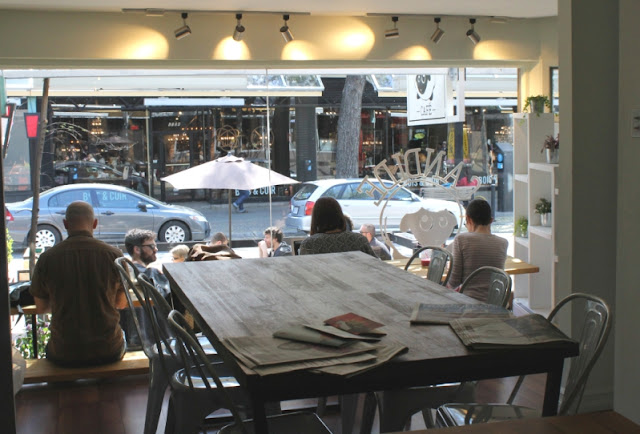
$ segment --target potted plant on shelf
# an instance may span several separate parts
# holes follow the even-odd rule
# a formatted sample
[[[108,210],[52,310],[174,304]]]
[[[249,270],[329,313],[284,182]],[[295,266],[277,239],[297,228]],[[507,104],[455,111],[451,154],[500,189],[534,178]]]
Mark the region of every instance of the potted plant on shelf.
[[[517,220],[514,227],[514,235],[517,237],[527,238],[528,234],[528,220],[526,217],[522,216],[517,219]]]
[[[540,215],[541,226],[551,227],[551,202],[543,198],[541,198],[535,206],[535,212]]]
[[[548,135],[543,143],[543,146],[541,152],[546,152],[546,159],[547,163],[558,163],[559,149],[559,133],[555,138],[551,135]]]
[[[534,96],[530,96],[525,100],[525,104],[523,108],[525,112],[529,110],[532,113],[536,113],[537,116],[542,113],[544,113],[544,107],[551,109],[551,105],[550,101],[548,97],[544,95],[538,95]]]

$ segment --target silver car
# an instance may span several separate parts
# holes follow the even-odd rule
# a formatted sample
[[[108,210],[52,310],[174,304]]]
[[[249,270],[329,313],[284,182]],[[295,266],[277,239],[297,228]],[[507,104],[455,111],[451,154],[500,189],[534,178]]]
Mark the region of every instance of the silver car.
[[[121,186],[96,184],[73,184],[53,188],[40,194],[40,207],[36,237],[36,247],[50,247],[61,241],[67,235],[63,222],[66,208],[71,202],[80,200],[90,203],[93,207],[98,223],[93,236],[106,242],[121,243],[127,231],[132,228],[148,229],[157,233],[160,242],[179,243],[186,241],[202,241],[210,235],[210,226],[206,218],[199,212],[191,208],[163,203],[148,196]],[[33,198],[5,205],[8,212],[6,224],[11,236],[18,245],[22,243],[25,247],[31,220]]]
[[[363,224],[371,223],[379,230],[380,215],[384,202],[377,207],[374,202],[380,198],[380,193],[374,190],[372,197],[366,193],[373,188],[369,185],[364,185],[362,193],[357,191],[362,179],[327,179],[317,181],[305,182],[291,200],[290,211],[286,218],[286,226],[301,231],[309,232],[313,206],[320,197],[333,197],[339,202],[345,215],[349,216],[353,222],[355,231]],[[460,216],[465,211],[454,201],[426,198],[421,198],[403,187],[396,187],[390,195],[391,199],[385,204],[384,217],[387,230],[398,230],[403,215],[415,212],[422,208],[432,211],[447,210],[455,216],[459,228],[462,221]],[[385,181],[385,188],[391,188],[393,184]],[[372,181],[375,185],[379,186],[378,181]]]

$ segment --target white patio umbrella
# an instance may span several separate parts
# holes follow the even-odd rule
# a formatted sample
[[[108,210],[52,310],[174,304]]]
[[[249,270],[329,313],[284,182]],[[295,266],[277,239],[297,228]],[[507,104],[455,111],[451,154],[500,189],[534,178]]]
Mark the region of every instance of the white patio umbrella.
[[[228,155],[162,178],[161,180],[169,183],[179,190],[190,189],[208,189],[251,190],[271,186],[298,183],[298,181],[235,156]],[[231,239],[231,192],[229,192],[229,239]],[[270,217],[271,221],[271,194],[269,189]]]

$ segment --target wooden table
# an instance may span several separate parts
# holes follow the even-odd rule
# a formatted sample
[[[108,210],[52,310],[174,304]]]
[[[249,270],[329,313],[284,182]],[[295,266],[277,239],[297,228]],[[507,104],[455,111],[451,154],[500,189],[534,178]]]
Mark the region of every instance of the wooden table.
[[[640,426],[614,411],[599,412],[566,416],[560,416],[489,423],[447,428],[443,433],[450,434],[491,434],[495,433],[506,434],[518,434],[525,433],[548,434],[583,433],[596,434],[625,433],[640,433]],[[433,430],[413,430],[411,434],[430,434]]]
[[[214,341],[243,336],[268,336],[285,325],[321,321],[340,314],[354,312],[384,324],[388,339],[402,343],[409,348],[408,352],[386,364],[351,378],[345,378],[299,371],[262,377],[240,365],[234,366],[236,378],[249,391],[259,432],[266,432],[264,402],[381,390],[547,372],[543,415],[556,415],[564,358],[578,355],[578,344],[572,343],[553,349],[521,349],[474,351],[467,349],[449,326],[409,326],[409,317],[414,303],[480,303],[466,296],[447,289],[360,252],[345,253],[254,259],[165,264],[164,269],[175,293],[192,313],[205,334]]]
[[[539,272],[539,267],[525,262],[519,259],[508,256],[504,268],[507,273],[511,275],[535,273]],[[423,277],[427,277],[428,267],[422,267],[421,263],[419,258],[415,258],[408,270],[414,274]],[[403,270],[408,260],[408,259],[395,259],[387,261],[386,262]]]

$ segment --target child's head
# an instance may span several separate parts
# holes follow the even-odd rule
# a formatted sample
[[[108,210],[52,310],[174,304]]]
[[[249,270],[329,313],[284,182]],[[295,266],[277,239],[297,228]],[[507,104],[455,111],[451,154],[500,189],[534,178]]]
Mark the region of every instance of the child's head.
[[[476,225],[485,226],[491,224],[493,220],[492,217],[491,207],[487,201],[483,199],[475,199],[468,203],[466,210],[466,216]]]
[[[171,256],[172,254],[172,261],[175,262],[184,262],[186,259],[188,255],[189,249],[189,247],[185,245],[180,245],[173,247],[170,251]]]

